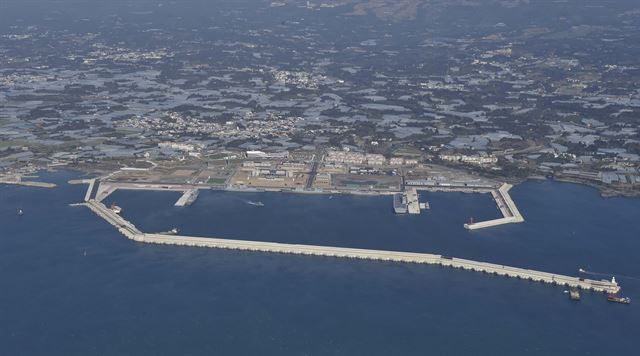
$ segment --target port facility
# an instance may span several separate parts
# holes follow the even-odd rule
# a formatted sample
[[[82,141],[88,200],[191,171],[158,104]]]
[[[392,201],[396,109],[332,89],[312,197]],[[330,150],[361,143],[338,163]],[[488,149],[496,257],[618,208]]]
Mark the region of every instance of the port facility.
[[[95,199],[90,199],[84,203],[78,204],[86,206],[99,216],[115,227],[125,236],[134,241],[145,243],[214,248],[272,253],[292,254],[370,260],[437,265],[527,280],[613,294],[619,292],[620,288],[615,280],[595,280],[545,272],[491,263],[463,259],[435,254],[353,248],[267,242],[204,237],[145,233],[141,231],[133,224]]]

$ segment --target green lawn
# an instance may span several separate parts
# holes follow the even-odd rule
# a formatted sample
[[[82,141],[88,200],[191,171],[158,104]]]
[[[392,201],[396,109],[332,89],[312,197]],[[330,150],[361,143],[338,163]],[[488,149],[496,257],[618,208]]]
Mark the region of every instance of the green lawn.
[[[226,178],[210,178],[207,182],[207,184],[219,185],[224,184],[225,184],[226,180]]]

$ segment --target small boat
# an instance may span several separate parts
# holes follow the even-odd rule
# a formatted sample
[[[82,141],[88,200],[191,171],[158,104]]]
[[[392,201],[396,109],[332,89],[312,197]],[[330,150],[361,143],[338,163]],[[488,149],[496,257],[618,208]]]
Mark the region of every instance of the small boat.
[[[22,209],[18,209],[17,215],[18,214],[20,216],[24,215],[24,213]]]
[[[114,213],[119,214],[121,213],[122,209],[122,208],[116,205],[114,204],[116,203],[112,203],[110,208]]]
[[[621,297],[616,294],[610,293],[612,294],[608,294],[607,299],[608,301],[613,302],[624,304],[629,304],[631,303],[631,299],[628,297]]]
[[[252,201],[251,201],[246,202],[250,205],[257,206],[264,206],[264,203],[263,203],[259,201],[256,202]]]
[[[171,229],[171,230],[159,232],[156,234],[165,235],[177,235],[179,231],[177,227],[176,229],[175,227]]]

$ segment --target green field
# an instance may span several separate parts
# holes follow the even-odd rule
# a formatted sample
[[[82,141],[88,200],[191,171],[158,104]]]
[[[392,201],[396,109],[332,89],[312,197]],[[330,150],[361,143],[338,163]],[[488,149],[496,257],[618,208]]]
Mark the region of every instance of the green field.
[[[207,182],[207,184],[220,185],[225,183],[227,179],[225,178],[210,178]]]
[[[219,160],[223,159],[229,155],[228,153],[216,153],[212,154],[205,157],[212,160]]]

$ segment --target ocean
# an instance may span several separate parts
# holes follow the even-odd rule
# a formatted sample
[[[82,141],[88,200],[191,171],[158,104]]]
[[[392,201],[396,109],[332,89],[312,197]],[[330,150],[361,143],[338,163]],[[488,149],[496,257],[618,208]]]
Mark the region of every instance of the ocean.
[[[123,208],[123,216],[148,233],[178,228],[182,234],[191,235],[435,253],[572,275],[582,268],[608,276],[614,274],[628,296],[635,300],[629,305],[608,303],[602,293],[583,292],[580,302],[572,302],[562,287],[433,266],[139,244],[126,239],[87,208],[67,206],[83,199],[86,185],[66,185],[75,172],[42,173],[41,179],[59,184],[53,189],[0,185],[0,355],[477,355],[635,355],[640,344],[640,265],[637,261],[640,251],[640,198],[601,198],[596,190],[585,186],[549,181],[532,181],[516,186],[511,193],[526,222],[470,232],[462,227],[471,215],[476,221],[500,216],[489,194],[441,193],[421,192],[421,198],[430,202],[431,208],[418,216],[398,216],[392,213],[391,197],[203,191],[191,207],[174,207],[178,192],[118,191],[108,198]],[[262,202],[264,206],[252,206],[249,202]]]

